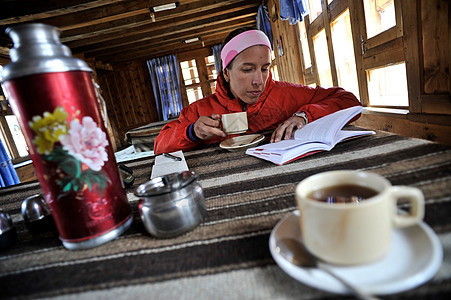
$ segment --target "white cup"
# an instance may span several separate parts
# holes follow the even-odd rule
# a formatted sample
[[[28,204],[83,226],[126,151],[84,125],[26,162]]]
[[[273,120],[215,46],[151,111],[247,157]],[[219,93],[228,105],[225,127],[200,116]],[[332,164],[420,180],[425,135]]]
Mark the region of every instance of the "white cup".
[[[381,258],[390,250],[393,228],[411,226],[420,223],[424,216],[424,197],[420,189],[404,186],[393,186],[383,177],[374,173],[358,171],[332,171],[317,174],[307,178],[298,184],[295,195],[300,214],[300,225],[304,244],[312,253],[324,261],[335,264],[344,265],[352,265],[368,263]],[[311,199],[312,192],[338,186],[355,185],[369,188],[375,191],[375,195],[358,203],[329,203]],[[397,209],[397,203],[399,199],[408,200],[411,206],[408,214],[400,213]]]
[[[248,126],[247,113],[245,112],[239,112],[237,113],[223,114],[221,117],[222,127],[223,131],[228,135],[233,134],[237,134],[246,132],[248,130]]]

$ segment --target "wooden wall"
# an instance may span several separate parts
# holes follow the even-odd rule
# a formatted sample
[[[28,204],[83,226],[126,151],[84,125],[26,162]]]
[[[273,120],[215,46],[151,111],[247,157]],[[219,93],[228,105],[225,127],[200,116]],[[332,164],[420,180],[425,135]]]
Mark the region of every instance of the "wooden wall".
[[[268,6],[269,10],[268,12],[270,17],[273,36],[273,43],[275,59],[278,69],[280,80],[295,83],[303,84],[304,82],[302,70],[301,66],[300,43],[297,36],[296,30],[296,26],[289,25],[289,21],[282,21],[279,16],[280,15],[279,6],[279,1],[273,0],[268,0]]]
[[[135,61],[125,65],[113,66],[113,70],[97,69],[97,74],[99,82],[106,105],[109,120],[109,124],[112,129],[114,142],[117,148],[121,148],[129,145],[124,140],[126,132],[130,130],[150,123],[159,121],[149,72],[145,61]]]

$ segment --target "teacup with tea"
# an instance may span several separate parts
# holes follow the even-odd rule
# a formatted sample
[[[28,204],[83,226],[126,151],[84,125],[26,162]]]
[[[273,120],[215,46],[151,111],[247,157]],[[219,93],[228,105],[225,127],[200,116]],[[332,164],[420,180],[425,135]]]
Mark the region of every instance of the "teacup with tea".
[[[248,126],[247,113],[245,112],[240,112],[236,113],[222,114],[221,119],[222,125],[222,129],[227,135],[244,133],[248,130]]]
[[[424,197],[420,189],[404,186],[392,186],[388,180],[377,174],[368,172],[344,170],[320,173],[307,178],[298,184],[296,191],[297,204],[300,211],[300,225],[304,244],[314,255],[327,262],[342,265],[353,265],[367,263],[380,259],[387,253],[391,245],[392,233],[395,228],[411,226],[420,223],[424,216]],[[410,211],[403,213],[397,210],[397,204],[400,199],[410,202]]]

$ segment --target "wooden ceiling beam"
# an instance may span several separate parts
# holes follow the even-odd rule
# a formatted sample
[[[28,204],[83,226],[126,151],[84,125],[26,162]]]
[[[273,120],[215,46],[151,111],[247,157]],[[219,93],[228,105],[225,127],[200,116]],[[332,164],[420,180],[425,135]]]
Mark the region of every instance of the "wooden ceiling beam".
[[[72,49],[80,48],[81,52],[88,52],[95,49],[102,49],[120,46],[125,46],[130,43],[152,39],[154,36],[159,36],[192,30],[197,32],[204,27],[210,25],[221,24],[227,21],[232,21],[237,19],[244,18],[251,16],[256,16],[256,10],[253,8],[248,9],[210,18],[203,19],[193,22],[186,21],[172,27],[169,31],[167,27],[160,27],[156,29],[152,27],[147,27],[125,32],[121,34],[113,34],[102,36],[102,38],[88,39],[79,40],[65,44]]]
[[[110,55],[96,57],[96,59],[110,63],[115,64],[136,59],[144,58],[147,60],[149,59],[166,55],[173,53],[178,53],[203,48],[200,42],[198,42],[191,44],[185,44],[178,42],[171,42],[165,44],[157,43],[159,44],[152,43],[153,49],[149,50],[149,47],[137,49],[133,48],[128,52],[121,52]],[[221,44],[228,34],[235,29],[245,26],[255,26],[255,20],[229,26],[223,32],[213,31],[203,39],[204,43],[204,47],[211,47],[214,45]]]
[[[197,16],[202,12],[209,15],[208,11],[216,8],[227,7],[231,9],[241,6],[243,7],[253,4],[242,0],[231,0],[227,1],[217,0],[203,0],[183,5],[173,10],[155,13],[155,18],[156,22],[153,22],[150,16],[150,12],[148,8],[134,11],[129,17],[119,18],[114,19],[110,18],[100,19],[90,22],[85,22],[73,29],[61,28],[63,31],[62,37],[65,42],[84,38],[93,37],[99,35],[112,33],[126,29],[143,26],[143,25],[150,24],[156,25],[157,23],[162,24],[167,27],[168,23],[172,24],[173,21],[177,19],[185,19],[190,18],[189,15],[193,15],[193,18]],[[121,14],[122,16],[126,14]]]
[[[128,45],[128,48],[120,47],[112,48],[107,51],[95,51],[91,53],[85,52],[85,57],[94,57],[100,60],[107,60],[112,57],[117,56],[122,56],[126,55],[133,56],[135,51],[142,52],[147,52],[151,55],[155,53],[154,49],[161,49],[167,47],[173,51],[180,46],[187,45],[182,43],[181,35],[174,35],[172,36],[168,36],[157,38],[143,42]],[[206,43],[218,36],[220,37],[221,41],[232,31],[237,28],[245,26],[255,26],[255,19],[249,18],[246,20],[238,20],[234,22],[230,22],[219,27],[215,26],[209,28],[205,28],[200,39]],[[185,32],[185,40],[190,37],[192,37],[190,32]],[[171,43],[170,47],[167,43]]]
[[[124,0],[76,0],[54,1],[23,1],[8,1],[2,2],[2,11],[0,14],[0,25],[7,25],[25,22],[27,22],[64,15],[72,13],[76,13],[94,8],[100,7],[106,5],[120,2],[124,2]]]

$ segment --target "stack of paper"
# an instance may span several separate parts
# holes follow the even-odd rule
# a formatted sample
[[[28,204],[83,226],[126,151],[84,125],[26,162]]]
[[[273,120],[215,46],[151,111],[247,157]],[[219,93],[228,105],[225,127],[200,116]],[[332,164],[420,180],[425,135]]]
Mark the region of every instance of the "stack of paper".
[[[155,161],[151,174],[151,179],[157,177],[173,173],[177,173],[189,170],[185,160],[184,153],[181,151],[174,152],[168,154],[172,155],[172,156],[180,158],[180,160],[176,160],[176,159],[172,157],[168,157],[163,154],[155,157]]]

